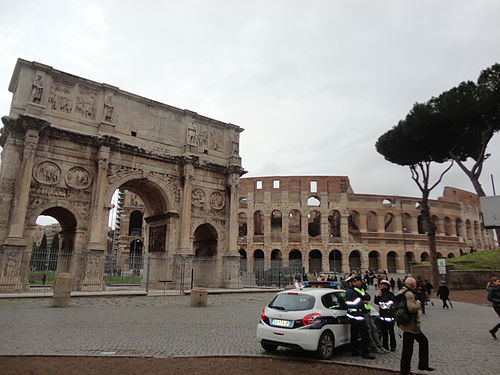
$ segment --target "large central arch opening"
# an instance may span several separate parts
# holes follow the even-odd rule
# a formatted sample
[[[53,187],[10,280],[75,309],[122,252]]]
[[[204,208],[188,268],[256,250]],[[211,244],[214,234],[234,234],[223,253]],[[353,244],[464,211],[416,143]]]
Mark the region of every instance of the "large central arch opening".
[[[172,220],[168,213],[170,202],[165,189],[159,182],[148,178],[137,178],[129,176],[116,183],[110,189],[116,188],[112,196],[107,195],[112,208],[108,222],[108,233],[104,271],[104,280],[107,285],[119,286],[120,284],[135,285],[139,286],[145,282],[146,274],[148,274],[151,287],[155,286],[154,281],[170,279],[166,258],[169,250],[170,233],[172,229]],[[148,264],[144,264],[144,253],[149,253]],[[149,266],[149,272],[145,271]]]

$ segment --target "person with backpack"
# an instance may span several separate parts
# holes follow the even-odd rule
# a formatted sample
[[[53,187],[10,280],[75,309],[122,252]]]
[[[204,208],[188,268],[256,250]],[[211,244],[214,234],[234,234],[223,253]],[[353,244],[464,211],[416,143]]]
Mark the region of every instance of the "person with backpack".
[[[389,350],[389,337],[390,339],[390,351],[396,351],[396,340],[394,330],[394,308],[395,298],[394,294],[390,291],[391,287],[391,283],[384,279],[380,284],[380,291],[376,293],[374,300],[375,304],[379,305],[380,325],[382,336],[383,346],[385,350]]]
[[[405,285],[395,298],[396,302],[395,318],[396,322],[403,333],[402,355],[400,365],[400,373],[406,375],[411,374],[411,360],[413,352],[414,341],[417,341],[419,345],[419,360],[418,369],[422,371],[434,371],[434,368],[429,367],[429,347],[428,340],[421,330],[419,311],[421,307],[421,302],[416,297],[416,280],[410,276],[405,279]]]

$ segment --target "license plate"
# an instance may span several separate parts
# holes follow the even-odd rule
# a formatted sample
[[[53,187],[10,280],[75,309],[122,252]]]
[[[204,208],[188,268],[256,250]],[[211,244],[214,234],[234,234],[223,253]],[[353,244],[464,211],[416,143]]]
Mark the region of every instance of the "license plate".
[[[275,326],[286,327],[292,327],[292,321],[284,320],[275,319],[271,319],[271,325]]]

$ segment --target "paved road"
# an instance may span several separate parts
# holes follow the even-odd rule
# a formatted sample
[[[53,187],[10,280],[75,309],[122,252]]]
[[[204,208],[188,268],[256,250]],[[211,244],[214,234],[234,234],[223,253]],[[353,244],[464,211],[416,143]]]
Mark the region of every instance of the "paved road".
[[[27,355],[132,355],[157,357],[219,355],[265,355],[255,337],[255,331],[260,312],[273,295],[269,293],[209,295],[209,306],[205,308],[189,308],[189,296],[80,298],[73,298],[69,308],[50,308],[51,299],[16,299],[0,300],[0,355],[22,354]],[[492,308],[456,302],[453,310],[442,310],[436,300],[435,307],[429,307],[427,315],[422,317],[423,329],[430,341],[431,365],[437,369],[436,374],[497,374],[500,349],[500,340],[494,341],[487,331],[498,319]],[[378,355],[376,360],[372,361],[351,357],[348,348],[344,347],[337,351],[334,361],[350,363],[361,363],[388,369],[399,369],[400,346],[395,353]],[[282,350],[279,355],[290,355],[308,357],[307,353]]]

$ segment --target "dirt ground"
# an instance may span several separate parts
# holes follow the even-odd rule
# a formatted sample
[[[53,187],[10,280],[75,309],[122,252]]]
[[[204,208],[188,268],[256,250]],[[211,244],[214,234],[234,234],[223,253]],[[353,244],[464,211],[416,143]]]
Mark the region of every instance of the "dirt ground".
[[[79,357],[0,357],[0,374],[5,375],[54,375],[58,374],[71,375],[143,375],[186,374],[194,375],[203,374],[209,374],[213,375],[222,374],[226,375],[235,374],[283,375],[296,374],[323,374],[332,373],[342,375],[380,375],[395,374],[395,372],[384,370],[379,370],[312,361],[302,361],[287,359],[247,358],[238,357],[234,358],[221,357],[203,358],[171,358],[163,359],[141,358]]]
[[[450,297],[451,301],[464,302],[491,306],[491,302],[486,299],[487,293],[486,289],[482,290],[450,290]]]
[[[284,358],[280,359],[269,358],[227,357],[193,358],[169,358],[165,359],[149,358],[109,357],[74,357],[40,356],[36,357],[28,356],[5,356],[0,358],[0,375],[55,375],[59,374],[70,375],[128,375],[197,374],[223,375],[234,374],[284,375],[293,374],[319,374],[334,373],[340,375],[378,375],[395,374],[396,372],[369,368],[328,363],[313,360],[307,361],[303,359]],[[452,301],[474,303],[488,306],[485,290],[451,290],[450,297]]]

